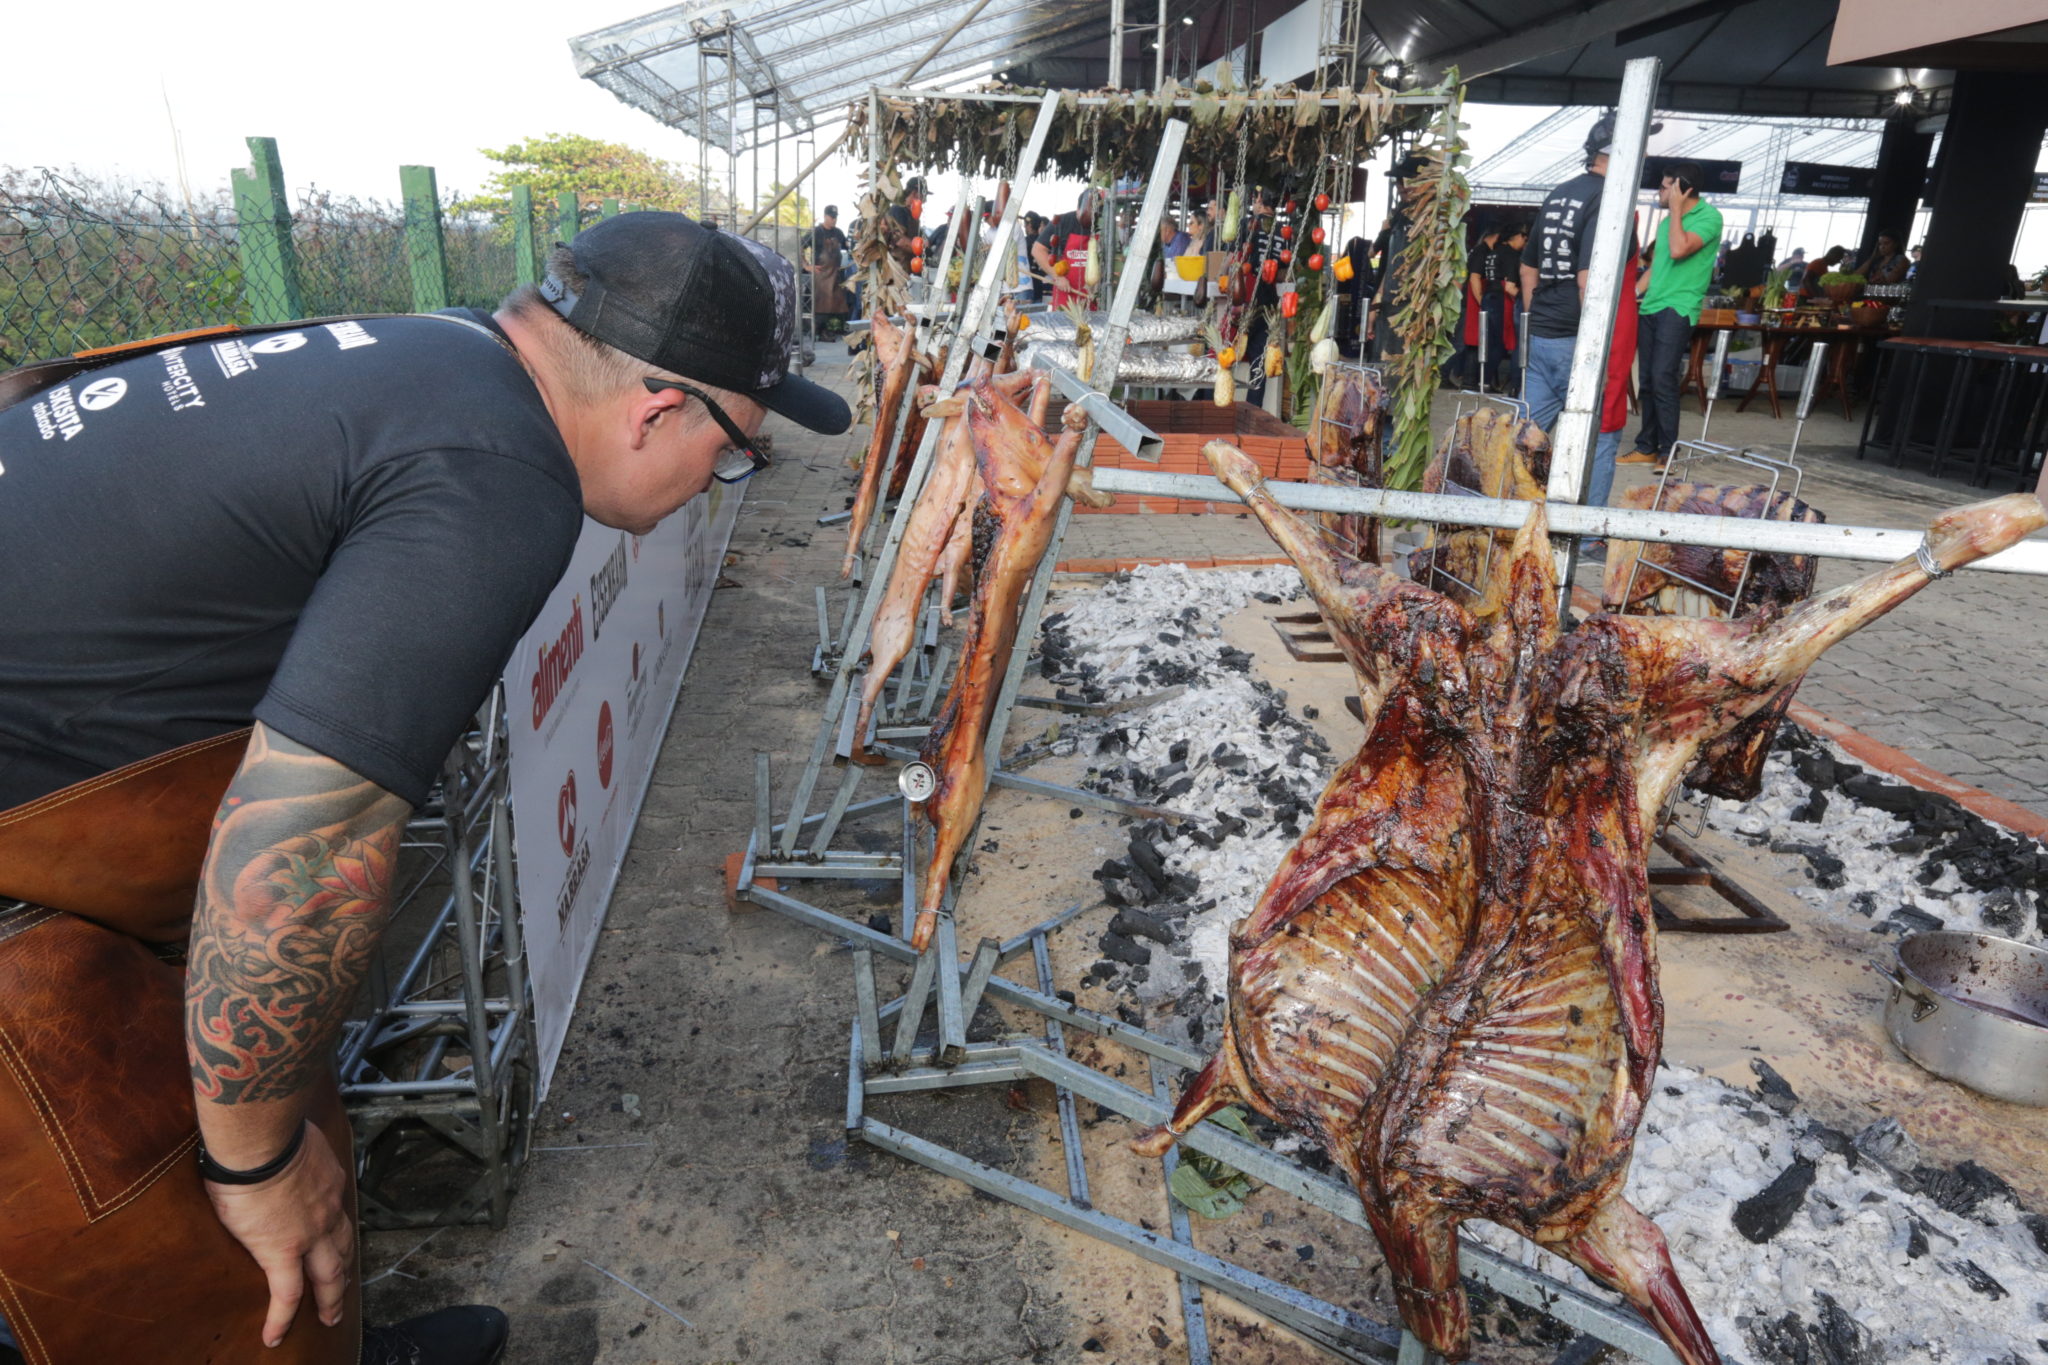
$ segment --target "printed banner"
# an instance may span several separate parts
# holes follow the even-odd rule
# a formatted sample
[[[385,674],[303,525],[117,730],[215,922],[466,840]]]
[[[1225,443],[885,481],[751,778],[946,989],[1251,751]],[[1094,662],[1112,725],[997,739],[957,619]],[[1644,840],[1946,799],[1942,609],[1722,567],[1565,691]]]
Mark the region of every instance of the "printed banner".
[[[510,737],[510,784],[526,951],[534,998],[540,1092],[545,1095],[615,885],[693,645],[713,592],[741,500],[738,489],[716,484],[642,538],[587,522],[568,570],[512,658],[505,676]]]

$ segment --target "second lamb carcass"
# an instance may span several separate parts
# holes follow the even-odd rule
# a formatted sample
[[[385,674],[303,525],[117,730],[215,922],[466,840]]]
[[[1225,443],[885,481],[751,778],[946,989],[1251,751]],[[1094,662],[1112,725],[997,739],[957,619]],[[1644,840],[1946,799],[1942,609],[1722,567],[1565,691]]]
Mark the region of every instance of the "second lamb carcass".
[[[849,577],[859,553],[860,541],[881,494],[881,471],[893,447],[902,401],[919,366],[914,319],[901,328],[879,312],[872,320],[871,333],[876,369],[879,376],[870,440],[855,495],[841,577]]]
[[[1457,1226],[1468,1217],[1494,1221],[1565,1257],[1630,1299],[1688,1365],[1718,1361],[1655,1225],[1621,1196],[1635,1135],[1661,1053],[1662,1020],[1646,851],[1664,797],[1704,744],[1764,704],[1831,645],[1925,587],[1930,578],[1912,558],[1779,618],[1724,621],[1596,615],[1561,635],[1544,504],[1539,500],[1472,610],[1416,583],[1327,554],[1310,524],[1272,502],[1243,453],[1212,441],[1209,461],[1294,560],[1358,678],[1368,737],[1323,793],[1310,828],[1287,854],[1251,916],[1232,927],[1226,1023],[1218,1053],[1190,1085],[1169,1123],[1137,1141],[1151,1155],[1220,1106],[1240,1100],[1316,1140],[1354,1185],[1385,1255],[1404,1323],[1428,1347],[1455,1361],[1467,1355],[1470,1319],[1458,1276]],[[1928,531],[1928,549],[1944,570],[1998,551],[2048,522],[2038,499],[2020,494],[1943,514]]]
[[[1327,373],[1322,383],[1310,427],[1309,440],[1316,481],[1355,487],[1378,488],[1384,484],[1384,448],[1390,411],[1388,391],[1377,370],[1341,367]],[[1373,563],[1379,559],[1379,519],[1350,513],[1321,513],[1318,520],[1339,551]]]
[[[1048,441],[1039,424],[1002,394],[994,383],[984,382],[970,389],[967,424],[985,494],[974,508],[975,590],[960,658],[945,704],[923,743],[920,756],[937,778],[936,790],[920,807],[934,829],[934,851],[920,894],[912,942],[921,952],[935,929],[954,859],[977,820],[987,785],[986,739],[1021,620],[1025,591],[1050,542],[1061,499],[1067,496],[1086,419],[1079,407],[1069,408],[1059,441]]]
[[[1615,540],[1609,549],[1603,583],[1603,606],[1608,610],[1634,614],[1737,616],[1780,613],[1811,596],[1817,569],[1815,556],[1759,553],[1680,544]],[[1798,688],[1796,679],[1744,722],[1705,746],[1685,780],[1689,787],[1706,794],[1745,802],[1761,791],[1764,760]],[[1631,488],[1620,498],[1620,506],[1682,513],[1818,523],[1827,520],[1819,510],[1785,492],[1758,485],[1721,486],[1683,481]]]

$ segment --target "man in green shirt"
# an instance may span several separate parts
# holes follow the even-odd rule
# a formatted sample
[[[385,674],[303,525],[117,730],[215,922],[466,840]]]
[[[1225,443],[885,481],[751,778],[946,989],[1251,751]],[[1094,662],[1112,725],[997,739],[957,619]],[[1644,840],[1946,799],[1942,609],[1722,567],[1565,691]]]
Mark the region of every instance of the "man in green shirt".
[[[1659,198],[1667,214],[1655,236],[1651,268],[1637,286],[1642,290],[1637,348],[1639,396],[1642,420],[1633,451],[1620,457],[1618,463],[1651,464],[1663,462],[1678,438],[1679,396],[1686,358],[1712,273],[1723,222],[1721,212],[1699,196],[1700,169],[1691,162],[1673,164],[1663,177]]]

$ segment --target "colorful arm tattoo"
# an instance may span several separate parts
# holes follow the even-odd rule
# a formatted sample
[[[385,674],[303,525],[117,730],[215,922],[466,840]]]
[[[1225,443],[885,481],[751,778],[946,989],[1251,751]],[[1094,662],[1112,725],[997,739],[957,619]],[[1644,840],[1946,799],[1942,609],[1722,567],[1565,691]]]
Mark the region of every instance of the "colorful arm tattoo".
[[[259,724],[220,809],[202,875],[188,962],[186,993],[187,1044],[197,1095],[224,1104],[282,1099],[295,1095],[329,1065],[334,1039],[378,942],[388,914],[392,872],[409,805],[337,763]]]

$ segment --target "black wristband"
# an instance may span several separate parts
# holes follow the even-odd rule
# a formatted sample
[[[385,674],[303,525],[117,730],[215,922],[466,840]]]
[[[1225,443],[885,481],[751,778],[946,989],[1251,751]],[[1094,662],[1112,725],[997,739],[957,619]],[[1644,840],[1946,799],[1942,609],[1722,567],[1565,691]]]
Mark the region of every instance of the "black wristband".
[[[256,1168],[238,1171],[225,1167],[211,1157],[206,1150],[202,1138],[197,1148],[199,1169],[203,1179],[211,1183],[227,1185],[253,1185],[269,1180],[284,1170],[298,1153],[303,1142],[306,1125],[303,1121],[294,1132],[283,1151],[273,1159]]]

